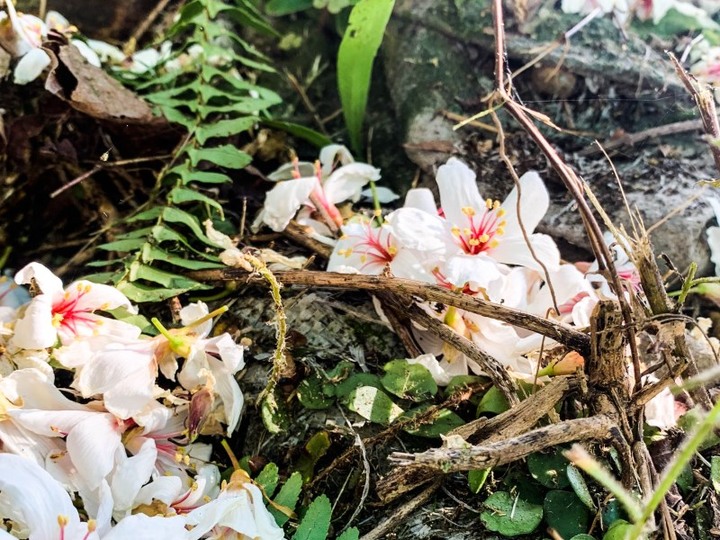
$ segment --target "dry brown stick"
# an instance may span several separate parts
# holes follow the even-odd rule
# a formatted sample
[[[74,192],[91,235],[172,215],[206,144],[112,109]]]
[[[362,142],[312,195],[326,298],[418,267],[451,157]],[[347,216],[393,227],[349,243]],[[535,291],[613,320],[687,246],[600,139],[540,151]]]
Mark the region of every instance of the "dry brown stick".
[[[155,20],[166,8],[170,0],[160,0],[153,9],[141,23],[130,38],[127,43],[132,45],[133,49],[135,45],[147,31]]]
[[[703,129],[703,124],[701,120],[687,120],[658,126],[634,133],[628,133],[616,138],[602,142],[602,149],[598,148],[596,144],[575,153],[579,156],[586,156],[601,153],[603,149],[608,152],[624,146],[633,146],[648,139]]]
[[[667,52],[678,76],[696,103],[698,108],[705,133],[711,137],[710,146],[710,150],[713,156],[716,167],[720,172],[720,148],[715,143],[720,137],[720,125],[717,117],[713,92],[709,88],[701,89],[698,88],[698,84],[691,79],[675,56],[671,52]]]
[[[332,288],[357,289],[371,291],[385,291],[404,296],[417,297],[426,301],[437,302],[491,318],[540,334],[559,342],[587,357],[590,352],[590,339],[588,335],[561,324],[512,308],[418,281],[380,276],[309,271],[289,271],[274,273],[280,282],[286,285],[299,285]],[[245,270],[234,268],[197,271],[188,273],[189,277],[201,281],[260,281],[250,276]]]
[[[557,173],[576,202],[593,251],[598,261],[600,269],[607,268],[610,281],[618,296],[625,324],[625,330],[631,351],[635,379],[639,385],[641,371],[639,354],[635,337],[632,311],[624,296],[621,283],[608,247],[604,242],[602,231],[584,196],[582,184],[574,172],[563,160],[558,153],[542,134],[522,106],[515,102],[508,92],[505,81],[505,39],[502,0],[493,0],[492,6],[496,45],[496,59],[495,74],[496,90],[504,102],[504,107],[521,125],[541,149]]]
[[[333,248],[310,237],[306,232],[306,228],[294,220],[291,220],[283,232],[284,235],[306,248],[312,251],[328,260]]]
[[[441,321],[427,314],[409,298],[405,313],[413,320],[450,345],[476,362],[490,378],[494,384],[503,395],[511,406],[518,404],[519,400],[514,382],[499,361],[483,351],[471,341],[458,333]]]
[[[452,430],[448,435],[459,435],[469,442],[489,444],[520,435],[532,427],[553,408],[566,392],[576,385],[576,380],[572,377],[557,377],[539,391],[516,406],[491,419],[483,418],[472,421]],[[435,470],[429,467],[397,467],[387,476],[379,481],[377,487],[377,494],[384,503],[390,502],[401,495],[431,481],[436,475]]]
[[[383,311],[389,322],[392,328],[400,339],[409,355],[416,358],[424,353],[413,336],[410,326],[407,320],[402,317],[403,310],[398,309],[399,300],[393,294],[386,292],[378,292],[377,296],[382,306]]]
[[[440,486],[444,478],[439,478],[430,486],[413,499],[402,506],[390,516],[368,533],[360,538],[360,540],[378,540],[384,538],[411,514],[415,510],[427,502],[430,498]]]
[[[395,452],[388,458],[400,465],[424,465],[447,473],[491,468],[510,463],[547,448],[578,440],[606,440],[612,438],[617,428],[615,423],[605,415],[598,415],[593,417],[568,420],[533,430],[517,437],[485,445],[471,446],[464,448],[442,448],[414,454]]]
[[[482,441],[486,443],[497,441],[515,436],[528,430],[549,412],[563,397],[572,388],[577,386],[577,378],[570,376],[554,377],[547,385],[542,387],[535,393],[511,409],[489,419],[485,418],[474,420],[452,430],[450,435],[459,435],[469,442],[474,443]]]

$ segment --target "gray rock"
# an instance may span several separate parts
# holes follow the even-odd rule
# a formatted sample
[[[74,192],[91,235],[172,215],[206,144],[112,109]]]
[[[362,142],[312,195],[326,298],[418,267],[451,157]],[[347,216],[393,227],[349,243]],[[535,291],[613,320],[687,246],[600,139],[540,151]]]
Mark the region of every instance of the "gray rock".
[[[469,116],[487,106],[480,101],[493,87],[494,47],[489,3],[483,0],[436,2],[429,0],[402,0],[398,2],[383,48],[385,73],[395,108],[403,129],[408,157],[426,173],[422,184],[432,188],[435,168],[451,155],[459,155],[477,170],[482,195],[502,199],[513,183],[498,156],[493,134],[470,129],[452,131],[453,122],[441,115],[445,110]],[[538,65],[549,72],[558,67],[561,74],[546,82],[540,69],[515,79],[518,92],[528,106],[550,117],[553,122],[569,129],[560,134],[542,126],[544,132],[593,190],[614,224],[629,224],[628,214],[609,162],[602,156],[584,157],[574,154],[593,144],[593,139],[605,140],[618,133],[632,132],[697,116],[693,106],[666,57],[630,34],[626,42],[609,19],[595,20],[572,38],[569,48],[558,47]],[[680,271],[694,260],[702,272],[711,270],[704,230],[714,215],[704,202],[697,181],[716,177],[705,141],[695,136],[674,138],[672,157],[666,156],[654,146],[626,148],[613,156],[630,208],[638,210],[648,228],[668,217],[650,236],[657,253],[666,253]],[[539,150],[508,116],[499,111],[506,132],[508,153],[520,173],[533,168],[540,171],[551,192],[552,204],[541,229],[559,240],[565,257],[587,259],[589,245],[573,202]],[[580,19],[543,7],[523,25],[506,22],[508,57],[512,70],[538,55],[538,51]],[[595,46],[602,39],[602,52]]]

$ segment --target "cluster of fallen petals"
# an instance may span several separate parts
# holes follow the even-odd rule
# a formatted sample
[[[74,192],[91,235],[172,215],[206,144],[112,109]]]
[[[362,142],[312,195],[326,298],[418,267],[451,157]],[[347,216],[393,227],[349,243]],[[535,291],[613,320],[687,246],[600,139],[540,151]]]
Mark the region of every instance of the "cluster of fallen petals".
[[[456,157],[438,168],[436,178],[440,201],[439,208],[430,189],[411,189],[406,196],[404,206],[384,216],[355,214],[344,220],[333,208],[341,202],[358,200],[363,185],[380,177],[378,169],[354,162],[345,148],[334,145],[322,150],[319,163],[290,163],[271,176],[282,182],[270,191],[256,224],[263,222],[275,230],[282,230],[293,217],[306,225],[311,234],[334,246],[326,270],[333,272],[384,275],[417,280],[518,309],[582,330],[588,327],[593,310],[599,300],[617,298],[594,263],[564,263],[552,237],[535,231],[549,206],[549,194],[537,172],[525,172],[502,202],[481,197],[473,170]],[[576,354],[550,364],[540,356],[553,348],[552,341],[506,323],[444,305],[421,303],[421,307],[501,363],[515,377],[536,382],[546,376],[570,373],[582,365],[583,358]],[[425,329],[414,325],[413,332],[425,354],[414,360],[429,369],[438,384],[447,384],[454,375],[483,374],[481,367],[472,359],[430,335]],[[627,296],[637,294],[639,287],[637,272],[624,247],[609,235],[605,238],[616,258],[616,265]],[[665,413],[662,418],[648,419],[656,425],[667,426],[674,424],[674,415]],[[672,411],[672,396],[662,395],[668,406],[656,407],[651,410]],[[328,201],[333,207],[321,208]]]
[[[232,538],[277,539],[285,537],[266,508],[261,491],[243,471],[236,471],[229,482],[220,482],[220,469],[210,459],[212,446],[197,441],[200,435],[231,434],[237,427],[243,407],[243,395],[234,376],[244,367],[243,348],[227,333],[212,336],[213,315],[203,303],[190,304],[179,311],[183,327],[167,329],[157,320],[158,336],[143,335],[138,327],[122,320],[137,310],[115,287],[79,280],[65,287],[59,278],[41,264],[31,263],[10,279],[3,277],[0,282],[0,516],[4,521],[0,537],[89,539],[96,538]]]
[[[158,48],[149,48],[127,53],[116,46],[100,40],[81,38],[77,35],[78,29],[57,11],[48,11],[44,20],[34,15],[16,11],[12,0],[5,1],[6,11],[0,10],[0,48],[4,49],[15,61],[13,72],[13,83],[20,85],[25,85],[37,79],[51,65],[51,58],[41,46],[51,31],[66,37],[70,46],[75,47],[89,64],[98,67],[105,66],[112,70],[124,72],[126,77],[133,77],[158,69],[161,65],[165,72],[183,70],[197,62],[203,55],[202,47],[197,44],[189,47],[184,51],[173,51],[170,41],[163,42]],[[226,63],[229,59],[218,56],[203,59],[207,64],[218,65]],[[6,73],[0,72],[0,78],[4,77]]]

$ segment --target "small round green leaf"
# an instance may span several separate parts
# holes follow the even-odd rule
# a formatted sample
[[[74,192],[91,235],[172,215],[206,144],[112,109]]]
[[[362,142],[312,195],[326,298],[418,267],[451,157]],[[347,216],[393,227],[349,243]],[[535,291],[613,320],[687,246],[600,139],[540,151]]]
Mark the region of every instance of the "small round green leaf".
[[[532,454],[527,458],[528,468],[533,478],[546,487],[553,489],[563,488],[569,486],[569,481],[566,471],[568,464],[568,460],[559,452],[549,454],[538,453]]]
[[[573,493],[569,491],[554,490],[547,493],[544,503],[545,519],[549,526],[556,530],[562,538],[569,538],[578,534],[586,533],[590,525],[592,517],[590,512],[580,499]]]
[[[361,416],[376,423],[385,424],[389,424],[403,414],[403,409],[398,406],[382,391],[372,386],[362,386],[355,389],[350,395],[348,399],[348,407]]]
[[[572,537],[570,540],[594,540],[596,539],[592,536],[587,534],[582,533],[584,534],[579,534]]]
[[[346,404],[354,390],[363,386],[371,386],[380,389],[382,388],[379,377],[375,374],[367,373],[358,373],[350,376],[346,379],[336,384],[335,389],[335,396]]]
[[[419,401],[427,399],[433,396],[437,392],[438,387],[429,370],[420,364],[411,364],[404,360],[394,360],[387,363],[383,368],[385,373],[381,379],[382,385],[391,393],[403,399],[415,401]]]
[[[528,534],[534,531],[542,521],[543,513],[542,506],[529,503],[519,498],[513,497],[509,492],[499,491],[492,494],[485,502],[486,510],[481,513],[480,519],[488,530],[510,537]]]
[[[308,409],[324,409],[330,406],[335,401],[327,397],[323,391],[323,382],[319,377],[313,376],[302,381],[297,388],[297,396],[302,405]]]
[[[626,540],[628,535],[632,528],[631,524],[624,520],[616,520],[613,524],[607,531],[603,537],[603,540]]]
[[[616,521],[623,521],[622,519],[625,515],[622,506],[617,499],[612,499],[601,509],[601,515],[603,527],[609,529]]]
[[[499,414],[508,410],[509,406],[507,399],[503,395],[494,385],[483,396],[477,410],[477,415],[479,416],[484,413],[488,413]]]

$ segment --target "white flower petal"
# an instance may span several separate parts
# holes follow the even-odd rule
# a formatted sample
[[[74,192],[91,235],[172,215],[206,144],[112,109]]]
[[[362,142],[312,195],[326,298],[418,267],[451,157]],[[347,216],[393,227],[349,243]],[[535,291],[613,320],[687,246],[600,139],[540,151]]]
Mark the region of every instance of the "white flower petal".
[[[190,538],[190,534],[185,527],[187,523],[185,516],[172,516],[168,517],[160,516],[148,516],[144,514],[135,514],[123,518],[118,524],[113,527],[111,531],[103,536],[103,540],[152,540],[165,539],[182,540]]]
[[[155,441],[147,438],[135,455],[121,459],[112,475],[111,486],[115,512],[123,512],[132,510],[133,503],[142,486],[147,483],[154,470],[158,452]]]
[[[73,463],[77,469],[80,477],[86,482],[88,489],[93,490],[97,489],[108,474],[113,470],[117,450],[125,451],[122,446],[120,432],[116,420],[112,415],[104,413],[96,413],[96,414],[78,423],[67,436],[67,448]]]
[[[34,462],[12,454],[2,453],[0,457],[0,490],[4,502],[12,505],[13,518],[29,528],[31,538],[39,540],[61,538],[83,538],[83,529],[87,531],[87,526],[80,523],[79,515],[65,489],[42,468]],[[68,520],[63,536],[58,521],[60,515]],[[3,512],[5,517],[12,517]]]
[[[481,197],[476,182],[476,174],[463,162],[456,158],[452,157],[446,163],[438,168],[436,179],[439,190],[441,204],[445,217],[451,225],[462,226],[467,220],[467,216],[463,212],[463,208],[470,208],[480,215],[487,211],[485,202]]]
[[[346,201],[356,202],[359,198],[363,188],[368,182],[380,179],[380,171],[376,168],[370,165],[363,163],[350,163],[339,168],[332,173],[323,183],[323,189],[326,198],[330,203],[335,204]]]
[[[390,231],[402,247],[423,252],[431,252],[440,256],[450,250],[457,251],[458,250],[448,247],[453,245],[452,240],[445,221],[436,214],[432,214],[413,208],[401,208],[388,215],[386,221]]]
[[[400,198],[400,196],[387,187],[377,186],[375,190],[378,202],[382,204],[386,204],[394,201]],[[371,189],[366,189],[361,192],[361,195],[364,199],[373,200],[373,194]]]
[[[489,251],[490,256],[497,260],[506,264],[521,265],[538,271],[543,273],[542,267],[531,253],[523,237],[518,235],[517,237],[501,237],[498,246]],[[546,267],[550,271],[555,271],[559,268],[560,260],[560,255],[557,246],[552,238],[544,234],[537,233],[530,235],[529,239],[532,245],[535,255]]]
[[[528,234],[532,233],[546,213],[549,207],[549,194],[540,176],[535,171],[528,171],[519,180],[521,189],[520,212],[523,226]],[[515,187],[501,205],[507,213],[505,217],[507,223],[505,230],[505,237],[523,236],[517,216],[517,202],[518,196],[517,187]]]
[[[259,218],[263,222],[276,232],[282,232],[294,217],[300,207],[309,203],[309,197],[312,191],[320,186],[316,177],[305,177],[279,183],[267,193],[264,206]]]
[[[24,85],[38,78],[43,71],[50,65],[51,61],[50,57],[41,48],[37,48],[31,50],[20,59],[13,72],[13,82],[18,85]]]
[[[14,329],[14,334],[10,341],[10,345],[23,349],[42,349],[53,346],[56,342],[58,338],[56,329],[52,323],[52,296],[45,294],[41,294],[33,299],[27,307],[22,317],[16,321]]]
[[[319,159],[321,164],[322,175],[325,177],[329,176],[333,170],[338,164],[342,166],[354,162],[354,158],[346,146],[336,144],[332,144],[322,148],[319,155]]]
[[[63,286],[62,281],[47,268],[41,264],[34,262],[27,265],[17,272],[14,278],[17,284],[29,284],[34,280],[37,285],[43,293],[51,296],[63,293]]]
[[[431,215],[437,215],[437,206],[432,191],[427,188],[416,188],[408,191],[406,195],[404,206],[406,208],[413,208],[424,211]]]

